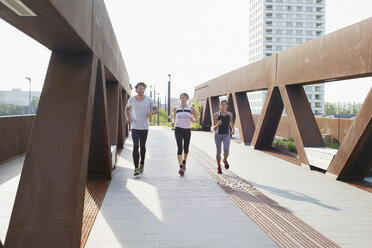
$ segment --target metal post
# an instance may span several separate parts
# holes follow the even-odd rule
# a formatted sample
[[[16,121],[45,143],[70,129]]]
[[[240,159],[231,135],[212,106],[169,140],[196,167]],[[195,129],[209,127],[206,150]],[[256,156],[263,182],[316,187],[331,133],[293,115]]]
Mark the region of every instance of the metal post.
[[[28,114],[31,114],[31,78],[30,77],[26,77],[27,80],[29,80],[29,101],[28,110]]]
[[[170,119],[170,112],[171,106],[170,102],[171,96],[170,98],[171,84],[171,74],[168,74],[169,79],[168,84],[168,112],[167,114],[168,118],[168,122],[172,121]]]
[[[156,86],[154,86],[154,102],[156,105]],[[153,123],[155,126],[155,116],[153,119]]]
[[[160,112],[160,103],[159,92],[158,95],[158,108],[157,119],[158,117],[157,121],[157,125],[159,126],[159,122]]]

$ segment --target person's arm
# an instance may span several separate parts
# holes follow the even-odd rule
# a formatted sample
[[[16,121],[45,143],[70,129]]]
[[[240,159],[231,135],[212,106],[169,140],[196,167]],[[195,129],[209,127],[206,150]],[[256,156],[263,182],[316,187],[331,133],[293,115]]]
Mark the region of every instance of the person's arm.
[[[131,112],[130,114],[131,110],[131,106],[129,105],[127,105],[125,109],[126,122],[129,124],[131,121]]]
[[[196,111],[194,107],[191,107],[191,110],[192,116],[190,117],[191,121],[195,123],[198,122],[198,117]],[[192,118],[193,117],[195,118]]]
[[[172,127],[174,127],[176,120],[176,107],[174,107],[173,110],[174,115],[173,116]]]
[[[152,99],[150,97],[150,107],[152,111],[153,112],[147,112],[146,115],[147,117],[151,117],[151,116],[156,114],[158,113],[158,109],[156,105]]]
[[[213,130],[217,130],[218,128],[222,123],[222,122],[221,120],[217,121],[218,117],[218,113],[214,113],[213,118],[213,123],[214,125],[212,126]]]
[[[235,132],[233,118],[233,114],[230,112],[229,111],[230,119],[231,133],[232,136]]]
[[[158,106],[154,106],[153,108],[152,106],[152,112],[153,110],[152,114],[154,115],[158,113],[159,111],[157,107]]]

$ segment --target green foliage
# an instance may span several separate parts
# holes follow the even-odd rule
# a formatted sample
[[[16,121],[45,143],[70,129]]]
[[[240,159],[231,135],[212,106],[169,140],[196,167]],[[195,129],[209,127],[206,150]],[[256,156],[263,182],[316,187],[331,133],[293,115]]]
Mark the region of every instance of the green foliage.
[[[334,103],[325,102],[324,105],[324,110],[325,114],[357,114],[360,109],[362,105],[361,103],[342,102]]]
[[[291,141],[288,141],[288,145],[287,148],[289,152],[292,152],[297,154],[297,149],[295,143]]]
[[[297,153],[297,151],[296,146],[294,142],[294,139],[292,138],[287,139],[283,138],[274,138],[274,140],[272,144],[272,146],[280,150],[284,150],[298,154]]]
[[[326,147],[327,147],[331,148],[336,149],[338,150],[340,146],[340,144],[336,139],[332,139],[331,141],[326,140],[324,143]]]
[[[10,104],[0,103],[0,116],[18,115],[23,115],[24,113],[24,106],[12,105]]]

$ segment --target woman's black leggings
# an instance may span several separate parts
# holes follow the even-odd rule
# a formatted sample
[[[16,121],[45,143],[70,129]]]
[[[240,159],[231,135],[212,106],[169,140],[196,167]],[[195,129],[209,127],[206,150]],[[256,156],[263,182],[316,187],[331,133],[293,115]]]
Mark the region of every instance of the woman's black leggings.
[[[177,152],[178,155],[182,155],[182,150],[184,150],[184,153],[188,153],[189,151],[189,146],[191,135],[191,129],[188,129],[176,127],[175,130],[175,136],[177,144],[178,149]],[[184,141],[184,145],[182,147],[182,140]],[[183,148],[185,149],[182,149]]]
[[[148,132],[148,130],[143,130],[131,129],[132,133],[133,147],[133,151],[132,156],[133,154],[133,160],[135,168],[138,168],[139,162],[139,148],[140,146],[141,164],[143,164],[145,159],[146,147],[145,148]]]

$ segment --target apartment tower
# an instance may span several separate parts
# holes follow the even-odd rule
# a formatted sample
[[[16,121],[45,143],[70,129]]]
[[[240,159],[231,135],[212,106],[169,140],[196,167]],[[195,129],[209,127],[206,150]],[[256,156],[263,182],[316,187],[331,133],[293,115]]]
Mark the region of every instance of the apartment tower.
[[[250,0],[249,17],[249,63],[253,63],[264,58],[274,54],[311,40],[325,34],[325,0]],[[304,86],[305,91],[314,114],[324,114],[324,84],[314,84],[312,85]],[[266,95],[266,91],[257,91],[248,93],[248,97],[253,114],[260,114]]]

